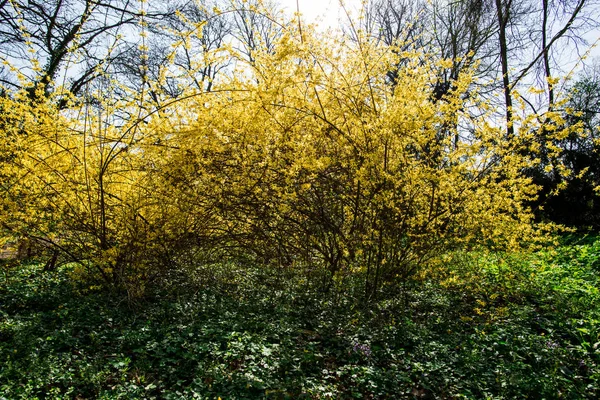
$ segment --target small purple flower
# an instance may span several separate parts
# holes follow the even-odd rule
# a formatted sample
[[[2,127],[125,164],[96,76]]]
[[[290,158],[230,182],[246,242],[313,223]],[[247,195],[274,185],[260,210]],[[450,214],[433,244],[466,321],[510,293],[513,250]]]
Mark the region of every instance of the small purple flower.
[[[353,351],[356,353],[360,353],[367,357],[370,357],[371,355],[371,349],[368,344],[363,344],[355,343],[353,347]]]

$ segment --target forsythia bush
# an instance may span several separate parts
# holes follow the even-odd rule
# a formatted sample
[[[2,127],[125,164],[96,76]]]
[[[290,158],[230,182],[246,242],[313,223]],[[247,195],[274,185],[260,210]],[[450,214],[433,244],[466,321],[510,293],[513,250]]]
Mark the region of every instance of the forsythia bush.
[[[319,271],[329,286],[345,275],[362,276],[369,296],[386,283],[401,282],[426,269],[430,260],[446,250],[477,245],[514,249],[540,236],[526,203],[536,196],[536,187],[520,172],[535,161],[523,155],[538,127],[534,116],[514,122],[518,133],[511,137],[473,89],[471,73],[465,70],[444,98],[435,97],[436,70],[448,62],[423,54],[406,54],[357,34],[357,41],[342,37],[332,38],[290,25],[271,51],[256,49],[251,62],[245,62],[231,46],[218,50],[235,60],[208,92],[185,92],[178,98],[150,104],[145,93],[131,93],[131,99],[103,100],[100,106],[75,99],[66,111],[57,111],[55,97],[35,102],[18,93],[1,97],[2,223],[5,232],[36,238],[110,283],[140,292],[149,280],[166,277],[170,271],[204,259],[242,256],[262,263]],[[392,84],[385,75],[403,59],[403,66]]]

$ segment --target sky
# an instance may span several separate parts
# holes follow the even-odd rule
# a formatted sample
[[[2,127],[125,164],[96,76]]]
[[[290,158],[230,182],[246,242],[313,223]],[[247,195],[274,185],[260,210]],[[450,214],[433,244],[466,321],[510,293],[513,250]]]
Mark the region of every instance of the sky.
[[[310,23],[317,22],[320,28],[324,30],[330,27],[338,27],[340,18],[346,20],[345,14],[340,5],[340,0],[298,0],[300,11],[305,21]],[[573,48],[568,47],[562,51],[561,58],[565,69],[562,73],[569,73],[572,69],[581,70],[582,64],[578,62],[579,56],[589,49],[585,45],[580,47],[578,52]],[[596,46],[590,50],[589,57],[586,64],[591,64],[594,59],[600,65],[600,31],[589,32],[585,37],[590,46],[596,42]],[[290,14],[295,13],[297,6],[296,0],[275,0]],[[356,16],[361,6],[361,0],[343,0],[346,8]]]
[[[317,22],[319,26],[325,29],[328,27],[336,27],[338,24],[338,18],[345,15],[344,14],[340,6],[340,0],[298,0],[300,11],[306,22],[312,23]],[[295,12],[297,8],[296,0],[277,0],[289,13]],[[361,4],[361,0],[344,0],[344,3],[348,9],[357,10]]]

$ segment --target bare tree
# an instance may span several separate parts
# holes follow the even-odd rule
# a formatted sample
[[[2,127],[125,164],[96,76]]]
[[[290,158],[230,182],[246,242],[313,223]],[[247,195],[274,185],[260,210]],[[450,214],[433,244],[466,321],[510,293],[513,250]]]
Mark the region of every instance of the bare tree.
[[[149,50],[153,54],[148,58],[153,62],[152,69],[155,80],[158,80],[159,69],[168,65],[167,59],[172,55],[171,67],[176,69],[170,75],[164,91],[174,97],[178,95],[183,86],[191,86],[200,91],[210,91],[217,76],[228,65],[230,60],[216,57],[221,48],[232,36],[232,22],[228,14],[218,10],[218,2],[214,1],[208,2],[202,5],[194,1],[186,1],[179,4],[170,4],[164,12],[165,16],[162,20],[157,21],[150,26],[152,33]],[[174,48],[172,48],[174,43],[182,43]]]
[[[575,48],[587,44],[583,38],[584,34],[599,27],[598,21],[591,16],[597,13],[599,4],[593,0],[577,0],[573,1],[561,0],[539,0],[529,29],[531,38],[532,55],[514,78],[513,87],[529,76],[530,72],[536,71],[542,85],[546,87],[546,98],[543,103],[551,110],[554,106],[556,98],[556,90],[553,82],[556,74],[564,73],[561,63],[561,56],[564,48]]]
[[[496,60],[498,51],[491,41],[497,31],[494,19],[494,9],[484,0],[467,0],[450,2],[438,0],[431,3],[431,26],[427,29],[432,39],[432,51],[438,54],[441,59],[452,60],[452,66],[445,68],[441,68],[438,72],[438,80],[434,93],[436,99],[440,99],[452,89],[460,73],[476,67],[476,76],[481,77],[493,77],[496,72]]]
[[[494,59],[498,52],[490,40],[497,31],[494,19],[494,10],[484,0],[468,0],[449,2],[440,0],[432,1],[416,1],[373,0],[364,7],[363,29],[385,45],[397,47],[399,53],[414,50],[427,54],[432,54],[440,58],[453,60],[453,65],[449,68],[444,68],[438,71],[439,79],[434,90],[435,98],[440,99],[451,89],[453,81],[457,79],[460,72],[473,67],[475,60],[486,60],[479,64],[479,74],[486,75],[495,72]],[[387,73],[392,83],[404,64],[401,59],[395,69]]]
[[[460,72],[477,65],[477,76],[489,78],[487,82],[499,79],[499,85],[487,83],[482,88],[491,93],[501,90],[503,94],[503,103],[498,105],[505,114],[508,135],[514,135],[513,118],[513,90],[521,83],[531,84],[537,76],[545,89],[546,98],[537,105],[531,104],[535,111],[540,110],[541,104],[550,109],[556,100],[554,83],[555,74],[559,71],[561,62],[560,51],[567,45],[581,45],[584,32],[599,26],[592,16],[598,5],[596,0],[533,0],[525,2],[516,2],[512,0],[466,0],[418,2],[386,0],[372,0],[365,5],[363,24],[361,28],[387,45],[395,45],[402,49],[417,49],[452,61],[452,66],[438,70],[439,79],[434,90],[434,96],[439,99],[447,93]],[[389,71],[391,82],[398,71]]]
[[[430,15],[426,1],[394,0],[373,0],[364,4],[362,24],[361,28],[369,36],[387,46],[394,47],[399,55],[412,50],[424,50],[430,45],[430,37],[425,33],[430,23]],[[408,60],[400,57],[396,65],[387,73],[387,77],[392,85],[395,85],[399,72],[406,64]],[[345,34],[354,40],[358,40],[357,32],[351,27],[344,27]]]
[[[277,39],[282,35],[282,26],[276,19],[281,14],[279,6],[274,2],[269,1],[261,3],[256,0],[247,1],[237,0],[232,1],[232,34],[235,46],[241,55],[248,61],[253,63],[255,58],[254,54],[259,49],[270,52],[274,50]]]
[[[136,4],[128,0],[16,0],[0,2],[0,57],[16,66],[32,84],[29,91],[31,97],[35,97],[40,87],[47,93],[58,84],[64,84],[71,93],[77,95],[87,83],[97,77],[101,67],[118,56],[120,49],[120,38],[127,35],[136,25],[140,17]],[[5,73],[1,78],[4,85],[19,88],[21,84],[15,74]],[[63,82],[56,81],[61,73]]]
[[[582,36],[590,30],[599,28],[598,22],[590,16],[598,13],[598,2],[594,0],[577,0],[573,1],[559,0],[535,0],[525,3],[516,3],[511,0],[494,0],[499,29],[497,38],[500,49],[500,58],[502,70],[502,78],[506,109],[507,135],[515,134],[511,121],[513,108],[512,91],[521,84],[530,85],[538,79],[540,86],[545,88],[544,99],[540,99],[536,102],[525,99],[536,113],[544,109],[553,110],[556,100],[555,81],[559,72],[563,72],[562,65],[564,61],[561,56],[566,47],[576,47],[585,42]]]

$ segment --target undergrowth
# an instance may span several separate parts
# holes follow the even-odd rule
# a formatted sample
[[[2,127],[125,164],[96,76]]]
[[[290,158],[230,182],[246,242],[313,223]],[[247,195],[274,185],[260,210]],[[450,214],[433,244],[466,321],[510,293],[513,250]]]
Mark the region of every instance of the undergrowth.
[[[596,398],[600,397],[600,240],[584,244],[570,244],[532,254],[509,255],[471,252],[447,256],[445,276],[408,284],[401,295],[381,295],[377,301],[365,303],[351,289],[323,293],[304,285],[297,275],[278,280],[267,270],[226,264],[210,266],[214,280],[191,280],[185,290],[161,290],[135,305],[94,286],[72,282],[73,266],[65,266],[54,272],[43,274],[41,265],[3,266],[0,283],[0,399],[122,399],[143,399],[362,398],[497,399],[526,398]]]

